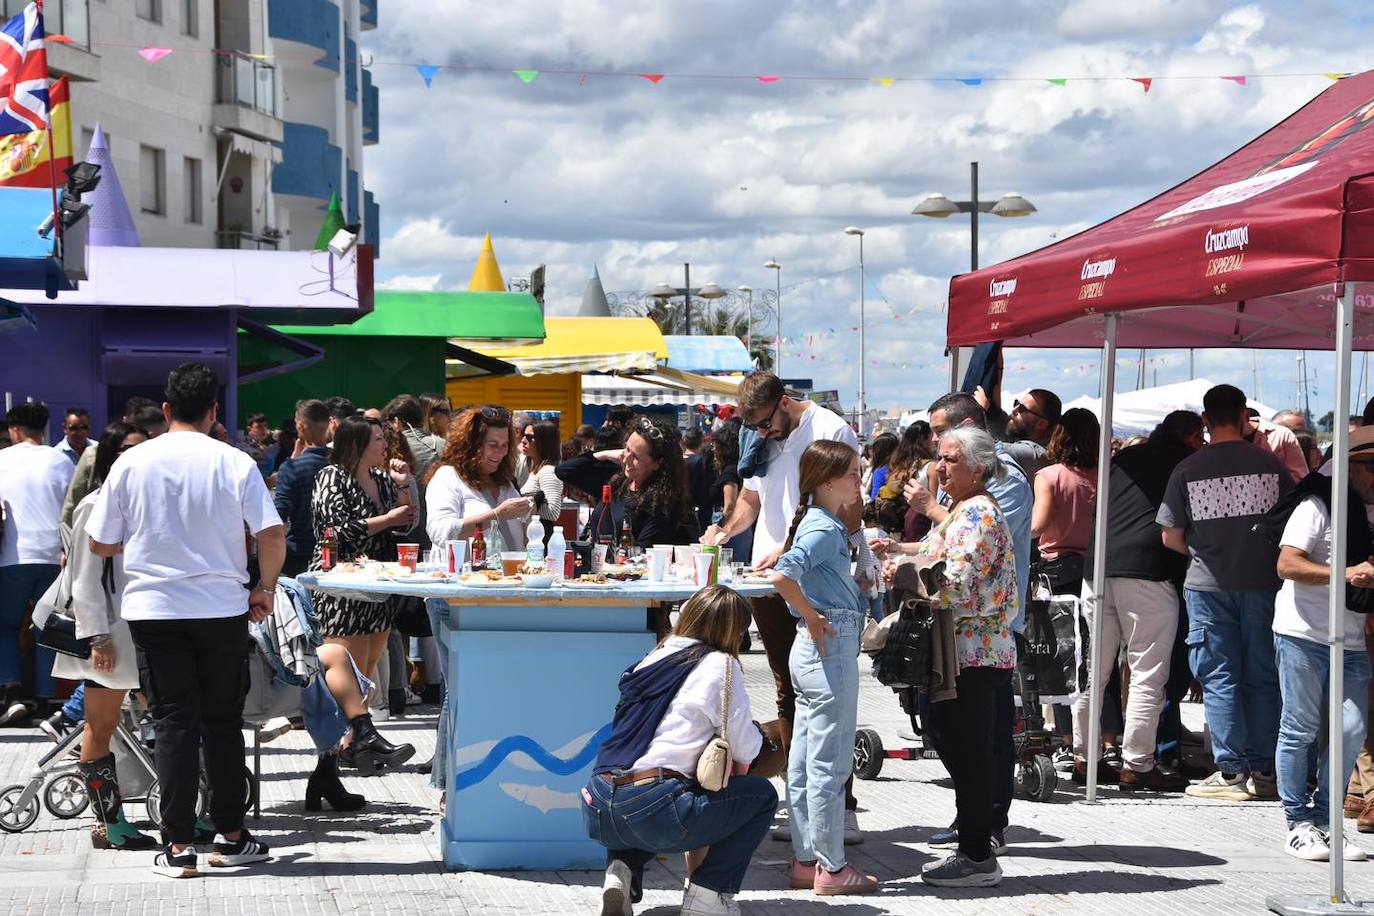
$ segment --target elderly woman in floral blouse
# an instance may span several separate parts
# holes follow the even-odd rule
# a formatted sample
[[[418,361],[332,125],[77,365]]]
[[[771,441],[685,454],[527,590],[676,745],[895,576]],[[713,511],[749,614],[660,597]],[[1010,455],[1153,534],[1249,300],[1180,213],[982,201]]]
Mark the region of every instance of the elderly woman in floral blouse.
[[[957,427],[941,436],[936,467],[940,486],[950,502],[949,517],[917,544],[902,545],[895,550],[944,558],[946,580],[940,594],[940,606],[953,616],[959,671],[956,682],[957,697],[930,705],[930,725],[939,753],[955,784],[959,842],[957,852],[945,861],[924,867],[922,881],[939,886],[991,886],[999,883],[1002,874],[996,856],[1002,840],[992,834],[994,695],[1010,677],[1017,657],[1009,624],[1020,611],[1011,534],[1002,512],[984,485],[1006,474],[988,433],[972,427]]]

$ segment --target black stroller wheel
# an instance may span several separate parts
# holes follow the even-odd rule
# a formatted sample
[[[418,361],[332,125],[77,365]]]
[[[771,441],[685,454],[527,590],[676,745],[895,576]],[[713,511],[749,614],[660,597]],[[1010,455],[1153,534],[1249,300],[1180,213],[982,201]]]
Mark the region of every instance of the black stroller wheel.
[[[854,752],[854,774],[865,781],[877,778],[881,771],[886,757],[880,736],[874,729],[864,728],[856,732]]]
[[[1052,799],[1057,788],[1058,776],[1054,769],[1052,759],[1043,755],[1036,755],[1030,761],[1018,763],[1015,778],[1015,796],[1030,801],[1047,802]]]

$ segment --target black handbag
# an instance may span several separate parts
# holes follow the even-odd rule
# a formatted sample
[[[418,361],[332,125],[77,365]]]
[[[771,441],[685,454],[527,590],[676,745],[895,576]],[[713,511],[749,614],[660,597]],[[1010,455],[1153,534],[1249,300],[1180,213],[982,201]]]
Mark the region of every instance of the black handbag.
[[[429,637],[433,635],[430,621],[424,599],[405,595],[398,602],[392,626],[403,636],[409,638],[420,638]]]
[[[95,637],[77,638],[75,619],[64,614],[54,613],[49,616],[41,628],[34,627],[35,643],[59,653],[88,661],[92,652],[92,643]]]

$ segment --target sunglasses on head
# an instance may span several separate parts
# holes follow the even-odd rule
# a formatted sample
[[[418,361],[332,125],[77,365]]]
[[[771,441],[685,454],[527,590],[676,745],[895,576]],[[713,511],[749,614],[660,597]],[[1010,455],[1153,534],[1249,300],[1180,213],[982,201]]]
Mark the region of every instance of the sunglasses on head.
[[[508,422],[511,417],[511,412],[503,407],[491,405],[487,405],[480,408],[481,414],[485,419],[497,422]]]
[[[743,427],[752,431],[762,430],[766,431],[771,429],[775,416],[782,403],[782,399],[779,399],[764,419],[755,423],[743,422]]]
[[[633,430],[654,440],[661,440],[665,434],[662,429],[647,418],[642,417],[633,425]]]

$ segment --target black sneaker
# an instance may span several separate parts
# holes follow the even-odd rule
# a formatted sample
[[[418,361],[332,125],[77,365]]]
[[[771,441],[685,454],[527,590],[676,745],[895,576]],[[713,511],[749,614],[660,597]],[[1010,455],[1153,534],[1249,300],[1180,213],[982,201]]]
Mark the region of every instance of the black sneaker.
[[[72,731],[78,727],[79,723],[73,721],[60,710],[51,716],[39,722],[37,727],[55,743],[60,744]]]
[[[180,854],[174,854],[169,846],[155,856],[152,870],[156,874],[176,879],[199,877],[197,866],[197,855],[194,847],[189,847]]]
[[[238,841],[230,841],[222,834],[216,835],[209,861],[212,867],[233,867],[266,861],[271,858],[269,846],[253,838],[248,829],[242,828]]]

